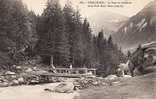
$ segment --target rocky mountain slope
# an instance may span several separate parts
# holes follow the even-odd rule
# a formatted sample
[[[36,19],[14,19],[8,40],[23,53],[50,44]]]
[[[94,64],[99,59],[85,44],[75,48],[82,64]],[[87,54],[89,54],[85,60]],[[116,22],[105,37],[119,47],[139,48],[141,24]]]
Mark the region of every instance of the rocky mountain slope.
[[[125,25],[122,26],[113,36],[114,40],[119,44],[120,44],[121,47],[126,48],[132,48],[138,46],[139,44],[146,43],[153,41],[155,41],[156,39],[156,1],[153,1],[151,2],[144,7],[141,11],[129,19],[125,24]]]

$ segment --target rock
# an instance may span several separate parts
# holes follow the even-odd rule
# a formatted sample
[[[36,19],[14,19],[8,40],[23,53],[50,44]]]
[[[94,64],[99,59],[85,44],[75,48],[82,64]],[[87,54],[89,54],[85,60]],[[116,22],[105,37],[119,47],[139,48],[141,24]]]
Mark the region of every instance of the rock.
[[[16,69],[22,69],[22,67],[20,66],[16,66]]]
[[[118,77],[116,75],[110,75],[106,77],[105,80],[111,80],[109,81],[116,80]]]
[[[48,88],[45,88],[44,91],[51,92],[52,92],[54,91]]]
[[[93,85],[96,86],[99,84],[97,81],[92,82]]]
[[[0,87],[8,87],[10,85],[6,82],[2,82],[4,83],[0,83]]]
[[[116,86],[120,85],[120,82],[118,81],[114,82],[111,83],[112,86]]]
[[[24,72],[31,72],[34,71],[30,68],[26,68],[28,69]]]
[[[79,90],[80,86],[74,86],[73,90],[75,90],[73,91]]]
[[[11,78],[15,79],[16,77],[16,75],[11,75]]]
[[[108,86],[108,83],[104,82],[102,82],[101,85],[104,86]]]
[[[137,70],[139,69],[135,69],[134,72],[134,76],[138,76],[143,74],[139,71]]]
[[[91,71],[86,74],[90,75],[93,75],[93,73]]]
[[[129,75],[125,75],[122,77],[127,78],[131,78],[133,76]]]
[[[34,85],[35,84],[39,84],[39,81],[37,80],[32,79],[34,80],[32,80],[28,83]]]
[[[18,80],[13,80],[11,83],[12,86],[17,85],[19,84]]]
[[[74,87],[73,83],[69,83],[71,82],[67,83],[62,83],[55,87],[54,90],[55,92],[62,93],[72,93],[74,89]]]
[[[74,81],[73,84],[74,86],[78,86],[79,85],[78,81]]]
[[[24,84],[24,79],[25,78],[22,77],[18,78],[19,85],[20,84]]]
[[[15,75],[17,73],[14,72],[8,71],[4,73],[7,75]]]
[[[122,77],[123,76],[122,71],[119,67],[117,70],[117,75],[118,77]]]
[[[37,70],[37,67],[33,67],[33,70]]]

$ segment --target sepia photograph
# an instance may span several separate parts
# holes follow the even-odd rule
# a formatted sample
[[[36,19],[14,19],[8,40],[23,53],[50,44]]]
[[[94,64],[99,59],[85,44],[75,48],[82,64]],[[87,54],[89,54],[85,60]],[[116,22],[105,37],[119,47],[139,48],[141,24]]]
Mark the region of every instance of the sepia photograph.
[[[156,99],[156,0],[0,0],[0,99]]]

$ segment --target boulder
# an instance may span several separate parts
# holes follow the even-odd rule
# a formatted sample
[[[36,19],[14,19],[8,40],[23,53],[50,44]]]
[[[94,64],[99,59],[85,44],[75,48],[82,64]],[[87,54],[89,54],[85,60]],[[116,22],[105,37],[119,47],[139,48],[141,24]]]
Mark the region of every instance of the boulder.
[[[27,68],[25,72],[32,72],[33,70],[31,68]]]
[[[14,72],[9,71],[5,72],[5,75],[15,75],[17,73]]]
[[[16,69],[22,69],[22,67],[20,66],[16,66]]]
[[[11,86],[18,85],[19,84],[18,80],[13,80],[10,84]]]
[[[117,79],[118,77],[115,75],[110,75],[105,78],[105,80],[107,80],[112,81]]]
[[[114,82],[112,82],[111,85],[114,86],[118,86],[122,84],[118,81]]]
[[[72,93],[74,89],[74,87],[73,83],[69,82],[70,83],[62,83],[55,87],[54,90],[55,92],[62,93]]]
[[[53,92],[53,90],[48,88],[45,88],[44,91],[51,92]]]
[[[100,83],[98,81],[94,81],[93,83],[92,81],[92,85],[96,86]]]
[[[133,76],[129,75],[125,75],[122,77],[127,78],[131,78]]]
[[[18,78],[19,85],[20,84],[24,84],[24,79],[25,78],[22,77]]]
[[[0,82],[0,87],[8,87],[9,85],[9,83],[5,82],[1,83]]]

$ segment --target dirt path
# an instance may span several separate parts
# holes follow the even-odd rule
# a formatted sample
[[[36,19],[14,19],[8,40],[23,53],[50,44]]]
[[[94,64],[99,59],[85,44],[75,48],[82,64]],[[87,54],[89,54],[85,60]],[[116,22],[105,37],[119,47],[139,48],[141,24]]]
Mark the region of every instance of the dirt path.
[[[101,88],[97,88],[87,89],[83,91],[80,91],[80,97],[75,98],[78,99],[156,99],[156,73],[151,73],[153,74],[148,74],[144,76],[136,77],[122,82],[120,85],[116,86],[109,86]]]
[[[32,86],[18,86],[14,87],[0,88],[0,99],[74,99],[72,98],[76,95],[78,95],[78,93],[74,92],[76,93],[68,93],[70,94],[62,93],[57,93],[47,92],[43,90],[46,88],[52,88],[58,85],[58,83],[53,84],[40,85]]]

